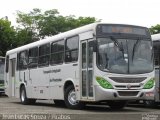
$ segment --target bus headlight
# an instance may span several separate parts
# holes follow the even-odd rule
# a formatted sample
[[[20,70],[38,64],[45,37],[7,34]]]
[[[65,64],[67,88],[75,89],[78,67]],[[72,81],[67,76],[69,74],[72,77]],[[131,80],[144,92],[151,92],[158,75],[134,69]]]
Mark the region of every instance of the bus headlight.
[[[96,77],[96,81],[100,84],[100,86],[106,89],[113,89],[113,86],[105,79],[101,77]]]
[[[143,88],[145,89],[149,89],[153,87],[155,82],[155,78],[151,78],[144,86]]]

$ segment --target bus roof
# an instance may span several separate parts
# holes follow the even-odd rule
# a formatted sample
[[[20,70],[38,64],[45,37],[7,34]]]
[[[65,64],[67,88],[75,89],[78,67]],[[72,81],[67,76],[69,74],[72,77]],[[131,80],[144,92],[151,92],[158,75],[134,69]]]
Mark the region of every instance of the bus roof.
[[[153,41],[160,41],[160,33],[158,34],[151,35]]]
[[[54,36],[45,38],[45,39],[34,42],[20,47],[7,51],[6,55],[12,54],[17,52],[25,50],[31,48],[45,44],[51,42],[62,39],[69,37],[71,37],[77,34],[78,34],[89,31],[95,31],[97,25],[100,24],[108,24],[106,23],[97,22],[95,23],[94,23],[87,25],[71,30],[70,30],[66,32],[55,35]],[[134,26],[136,25],[132,25],[130,26]],[[118,23],[117,25],[119,25]],[[125,25],[124,23],[123,25]]]

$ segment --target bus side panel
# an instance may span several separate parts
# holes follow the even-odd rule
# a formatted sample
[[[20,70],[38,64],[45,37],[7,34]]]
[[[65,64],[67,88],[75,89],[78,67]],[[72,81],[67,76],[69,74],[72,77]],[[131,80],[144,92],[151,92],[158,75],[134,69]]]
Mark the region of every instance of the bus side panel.
[[[75,85],[79,85],[79,74],[78,63],[70,63],[66,64],[54,66],[51,68],[52,72],[50,74],[50,95],[52,99],[64,99],[64,94],[62,93],[66,92],[64,90],[64,85],[66,81],[71,81],[75,87]]]
[[[28,77],[29,76],[27,89],[30,90],[30,96],[27,97],[34,98],[38,98],[38,93],[39,95],[38,91],[39,81],[38,83],[39,79],[39,75],[41,74],[38,74],[38,69],[29,69],[28,73]]]
[[[49,79],[49,73],[46,74],[45,71],[50,71],[50,67],[43,67],[45,68],[41,68],[39,69],[41,73],[39,76],[40,77],[39,80],[39,85],[40,83],[39,87],[40,85],[39,90],[39,96],[40,98],[44,98],[49,99],[50,98],[49,93],[49,81],[50,77]]]
[[[45,99],[49,99],[50,98],[49,93],[49,75],[48,70],[49,72],[50,67],[45,67],[36,69],[31,69],[27,72],[29,72],[28,74],[29,78],[28,83],[28,89],[30,89],[30,93],[32,93],[30,97],[31,98]]]

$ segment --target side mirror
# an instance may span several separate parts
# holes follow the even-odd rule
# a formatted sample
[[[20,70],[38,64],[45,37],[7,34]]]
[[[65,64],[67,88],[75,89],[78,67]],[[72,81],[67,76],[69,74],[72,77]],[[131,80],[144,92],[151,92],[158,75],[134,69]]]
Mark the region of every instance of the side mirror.
[[[94,41],[90,41],[89,44],[90,47],[93,47],[93,52],[97,52],[97,41],[95,39]]]

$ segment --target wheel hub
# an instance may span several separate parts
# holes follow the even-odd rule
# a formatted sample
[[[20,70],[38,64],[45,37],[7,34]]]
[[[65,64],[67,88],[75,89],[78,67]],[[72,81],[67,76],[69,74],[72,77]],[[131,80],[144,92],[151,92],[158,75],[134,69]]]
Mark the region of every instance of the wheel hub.
[[[74,90],[72,90],[68,95],[68,100],[71,105],[76,105],[78,102],[76,98],[76,94]]]
[[[21,93],[21,99],[23,103],[25,99],[25,93],[23,89]]]

